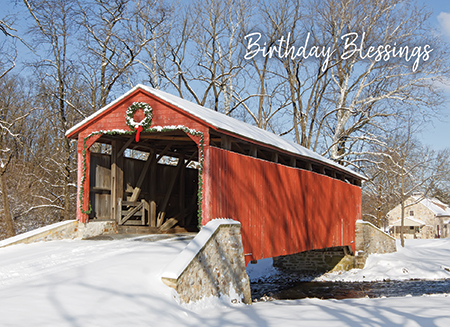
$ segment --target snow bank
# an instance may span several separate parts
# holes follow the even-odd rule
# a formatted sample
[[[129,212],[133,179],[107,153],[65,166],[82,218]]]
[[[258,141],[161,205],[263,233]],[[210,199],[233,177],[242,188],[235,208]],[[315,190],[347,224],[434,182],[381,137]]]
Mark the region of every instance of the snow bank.
[[[386,254],[370,254],[363,269],[355,269],[345,272],[330,272],[318,278],[317,280],[326,281],[371,281],[394,280],[424,279],[429,280],[443,279],[450,278],[450,239],[429,239],[425,240],[405,240],[405,248],[402,247],[398,241],[397,248],[398,252]]]

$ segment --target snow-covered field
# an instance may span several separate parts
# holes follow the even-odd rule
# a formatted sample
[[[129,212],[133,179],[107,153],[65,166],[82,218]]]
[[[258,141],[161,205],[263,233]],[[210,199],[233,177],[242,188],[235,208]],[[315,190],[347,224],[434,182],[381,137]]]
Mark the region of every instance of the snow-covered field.
[[[175,299],[173,291],[162,283],[160,277],[164,268],[187,244],[187,240],[177,239],[147,242],[130,239],[111,241],[66,241],[44,242],[26,245],[16,245],[0,249],[0,326],[450,326],[450,290],[445,294],[414,297],[338,300],[309,299],[290,301],[259,302],[249,306],[241,304],[234,305],[221,301],[207,301],[188,307],[179,305]],[[405,248],[394,254],[371,255],[365,269],[324,276],[325,280],[369,280],[422,278],[431,279],[450,278],[450,239],[435,240],[408,240]],[[252,276],[271,273],[272,269],[263,263],[250,267]]]

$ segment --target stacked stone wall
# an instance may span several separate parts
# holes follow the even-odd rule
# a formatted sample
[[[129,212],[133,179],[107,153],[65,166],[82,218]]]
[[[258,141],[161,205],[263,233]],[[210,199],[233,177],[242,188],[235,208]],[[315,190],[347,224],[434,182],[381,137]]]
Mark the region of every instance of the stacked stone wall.
[[[251,304],[251,296],[249,279],[246,270],[240,228],[240,224],[232,225],[220,225],[200,250],[193,258],[181,274],[176,278],[162,277],[163,282],[177,291],[180,302],[183,303],[195,302],[211,296],[216,297],[228,296],[233,303],[238,302]],[[192,243],[198,242],[199,233]]]
[[[332,247],[334,248],[329,248],[302,252],[291,255],[280,256],[273,259],[273,266],[279,268],[293,271],[312,272],[325,272],[333,269],[340,263],[345,256],[350,254],[348,247]],[[344,270],[350,269],[353,267],[343,267]]]
[[[385,233],[371,223],[364,221],[357,221],[356,225],[356,229],[355,246],[356,252],[362,251],[367,254],[376,253],[390,253],[396,251],[396,243],[395,238]]]

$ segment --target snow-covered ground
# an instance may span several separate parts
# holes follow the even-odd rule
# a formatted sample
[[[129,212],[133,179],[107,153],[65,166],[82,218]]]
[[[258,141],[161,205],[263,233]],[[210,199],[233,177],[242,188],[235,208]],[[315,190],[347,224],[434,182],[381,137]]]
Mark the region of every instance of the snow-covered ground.
[[[398,242],[397,247],[397,252],[389,254],[374,254],[369,256],[364,269],[354,269],[350,271],[338,273],[329,273],[317,279],[332,281],[340,280],[345,281],[367,281],[384,280],[388,279],[393,280],[426,279],[428,280],[445,279],[450,279],[450,239],[433,239],[431,240],[405,240],[405,246],[403,249]]]
[[[164,285],[160,278],[165,266],[187,245],[188,240],[170,239],[157,242],[147,242],[132,239],[111,241],[66,241],[44,242],[26,245],[15,245],[0,249],[0,326],[301,326],[450,326],[450,291],[446,294],[412,297],[370,299],[328,300],[311,299],[284,301],[259,302],[249,306],[241,304],[234,305],[221,301],[207,301],[191,306],[180,306],[176,301],[173,290]],[[394,254],[372,255],[365,269],[324,276],[325,280],[368,280],[424,278],[429,279],[450,278],[450,239],[435,240],[408,240],[405,248]],[[249,267],[250,275],[254,276],[273,272],[266,260],[260,264]]]

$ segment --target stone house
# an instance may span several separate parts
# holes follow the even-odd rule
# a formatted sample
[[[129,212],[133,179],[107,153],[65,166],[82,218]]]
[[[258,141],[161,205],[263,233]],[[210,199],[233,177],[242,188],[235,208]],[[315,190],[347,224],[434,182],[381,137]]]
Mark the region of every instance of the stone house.
[[[449,237],[450,211],[450,206],[435,198],[424,197],[423,194],[414,194],[405,201],[404,235],[407,239],[418,238],[426,239],[433,238],[444,238]],[[387,217],[389,221],[389,233],[396,238],[400,238],[401,226],[401,203],[387,213]]]

